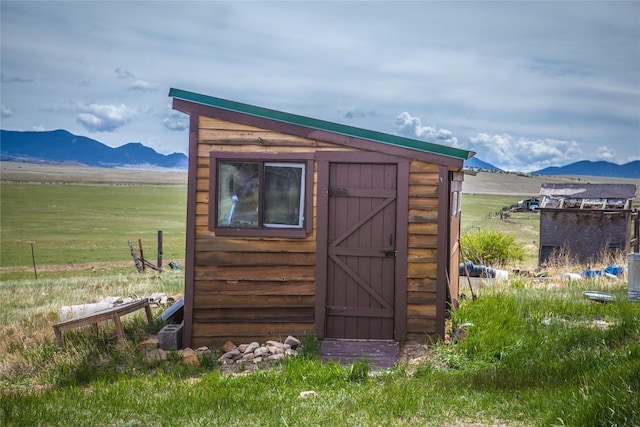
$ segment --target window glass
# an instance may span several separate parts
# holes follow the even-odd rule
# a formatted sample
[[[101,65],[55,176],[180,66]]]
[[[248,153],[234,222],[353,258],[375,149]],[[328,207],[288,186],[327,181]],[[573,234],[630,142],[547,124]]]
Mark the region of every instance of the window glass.
[[[306,164],[302,163],[220,160],[217,164],[218,175],[217,200],[217,226],[235,228],[302,228],[304,223],[305,177]]]
[[[259,226],[258,219],[259,197],[260,192],[259,183],[259,176],[260,162],[231,162],[220,162],[218,166],[218,225],[234,227],[255,227]]]
[[[303,213],[305,164],[281,163],[265,163],[264,170],[264,225],[271,227],[302,227],[303,221]]]

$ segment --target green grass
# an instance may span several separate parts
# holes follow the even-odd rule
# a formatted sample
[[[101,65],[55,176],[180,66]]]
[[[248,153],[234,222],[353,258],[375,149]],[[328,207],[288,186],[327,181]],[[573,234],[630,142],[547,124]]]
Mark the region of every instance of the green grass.
[[[108,185],[22,184],[3,184],[0,202],[1,213],[0,224],[0,267],[32,266],[31,244],[34,250],[36,265],[95,263],[125,261],[132,261],[127,241],[131,239],[137,249],[138,239],[142,239],[145,256],[155,263],[157,255],[157,231],[163,230],[163,257],[165,264],[171,260],[180,260],[184,258],[186,188],[182,186]]]
[[[89,329],[70,332],[66,348],[60,349],[47,337],[26,348],[16,345],[3,352],[22,357],[5,357],[2,366],[0,425],[170,426],[177,425],[279,426],[286,425],[439,426],[443,425],[590,426],[638,426],[640,418],[640,304],[626,301],[623,284],[590,282],[556,289],[515,288],[483,289],[476,301],[467,301],[453,314],[452,325],[470,322],[466,339],[456,344],[436,343],[427,357],[411,370],[402,364],[389,371],[370,375],[366,360],[347,368],[332,362],[326,364],[309,354],[245,376],[222,374],[212,362],[196,366],[181,365],[175,357],[163,362],[147,362],[138,344],[150,331],[141,317],[126,318],[127,341],[114,340],[108,327],[97,335]],[[617,300],[607,304],[593,303],[580,295],[584,286],[613,293]],[[298,394],[312,389],[317,396],[301,399]],[[16,316],[25,310],[7,309]],[[314,345],[312,336],[302,340]]]

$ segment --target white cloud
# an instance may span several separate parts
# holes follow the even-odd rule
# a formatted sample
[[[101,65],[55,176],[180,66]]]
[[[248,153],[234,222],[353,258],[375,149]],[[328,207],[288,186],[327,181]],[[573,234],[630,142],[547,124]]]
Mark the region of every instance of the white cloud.
[[[162,114],[162,125],[167,129],[171,131],[183,131],[189,128],[189,117],[183,113],[176,111],[172,109],[171,104],[167,104],[165,110]]]
[[[7,107],[3,105],[1,106],[0,107],[0,117],[5,118],[10,117],[14,115],[13,111]]]
[[[522,138],[514,139],[510,134],[491,135],[484,133],[480,133],[475,137],[469,138],[469,147],[476,152],[477,157],[502,169],[508,170],[529,172],[551,166],[557,166],[562,165],[580,160],[582,152],[579,144],[575,141],[571,141],[551,139],[530,139]]]
[[[148,91],[153,91],[157,90],[160,86],[158,83],[154,83],[141,80],[134,80],[129,87],[130,90],[136,90],[145,92]]]
[[[615,150],[607,146],[602,146],[597,149],[596,155],[596,159],[601,160],[610,161],[608,162],[613,162],[615,158]]]
[[[395,123],[397,130],[401,135],[413,138],[418,138],[429,142],[447,145],[455,147],[460,147],[458,139],[453,135],[451,131],[444,129],[438,129],[427,126],[421,126],[421,118],[412,116],[407,112],[402,112],[396,119]]]
[[[76,120],[90,132],[112,132],[130,122],[136,114],[135,110],[123,104],[117,105],[108,105],[92,104],[82,108]]]

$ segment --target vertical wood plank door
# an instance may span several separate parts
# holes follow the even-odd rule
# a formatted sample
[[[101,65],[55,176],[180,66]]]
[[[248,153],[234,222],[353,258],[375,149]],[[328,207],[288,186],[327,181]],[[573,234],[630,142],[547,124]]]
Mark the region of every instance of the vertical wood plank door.
[[[352,339],[394,339],[394,307],[396,248],[396,222],[397,164],[330,163],[329,167],[326,304],[326,337]]]

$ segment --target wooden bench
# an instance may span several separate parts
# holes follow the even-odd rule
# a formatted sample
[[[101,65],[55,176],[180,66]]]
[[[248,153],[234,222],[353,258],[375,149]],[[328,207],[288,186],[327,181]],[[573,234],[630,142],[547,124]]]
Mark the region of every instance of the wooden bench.
[[[121,339],[125,337],[120,317],[144,308],[148,322],[152,324],[153,320],[151,309],[147,298],[140,300],[115,306],[101,311],[85,315],[72,319],[54,324],[53,327],[56,337],[57,344],[62,347],[64,344],[62,334],[63,331],[70,330],[79,327],[89,325],[96,325],[101,322],[109,320],[113,320],[116,330],[117,337]]]

